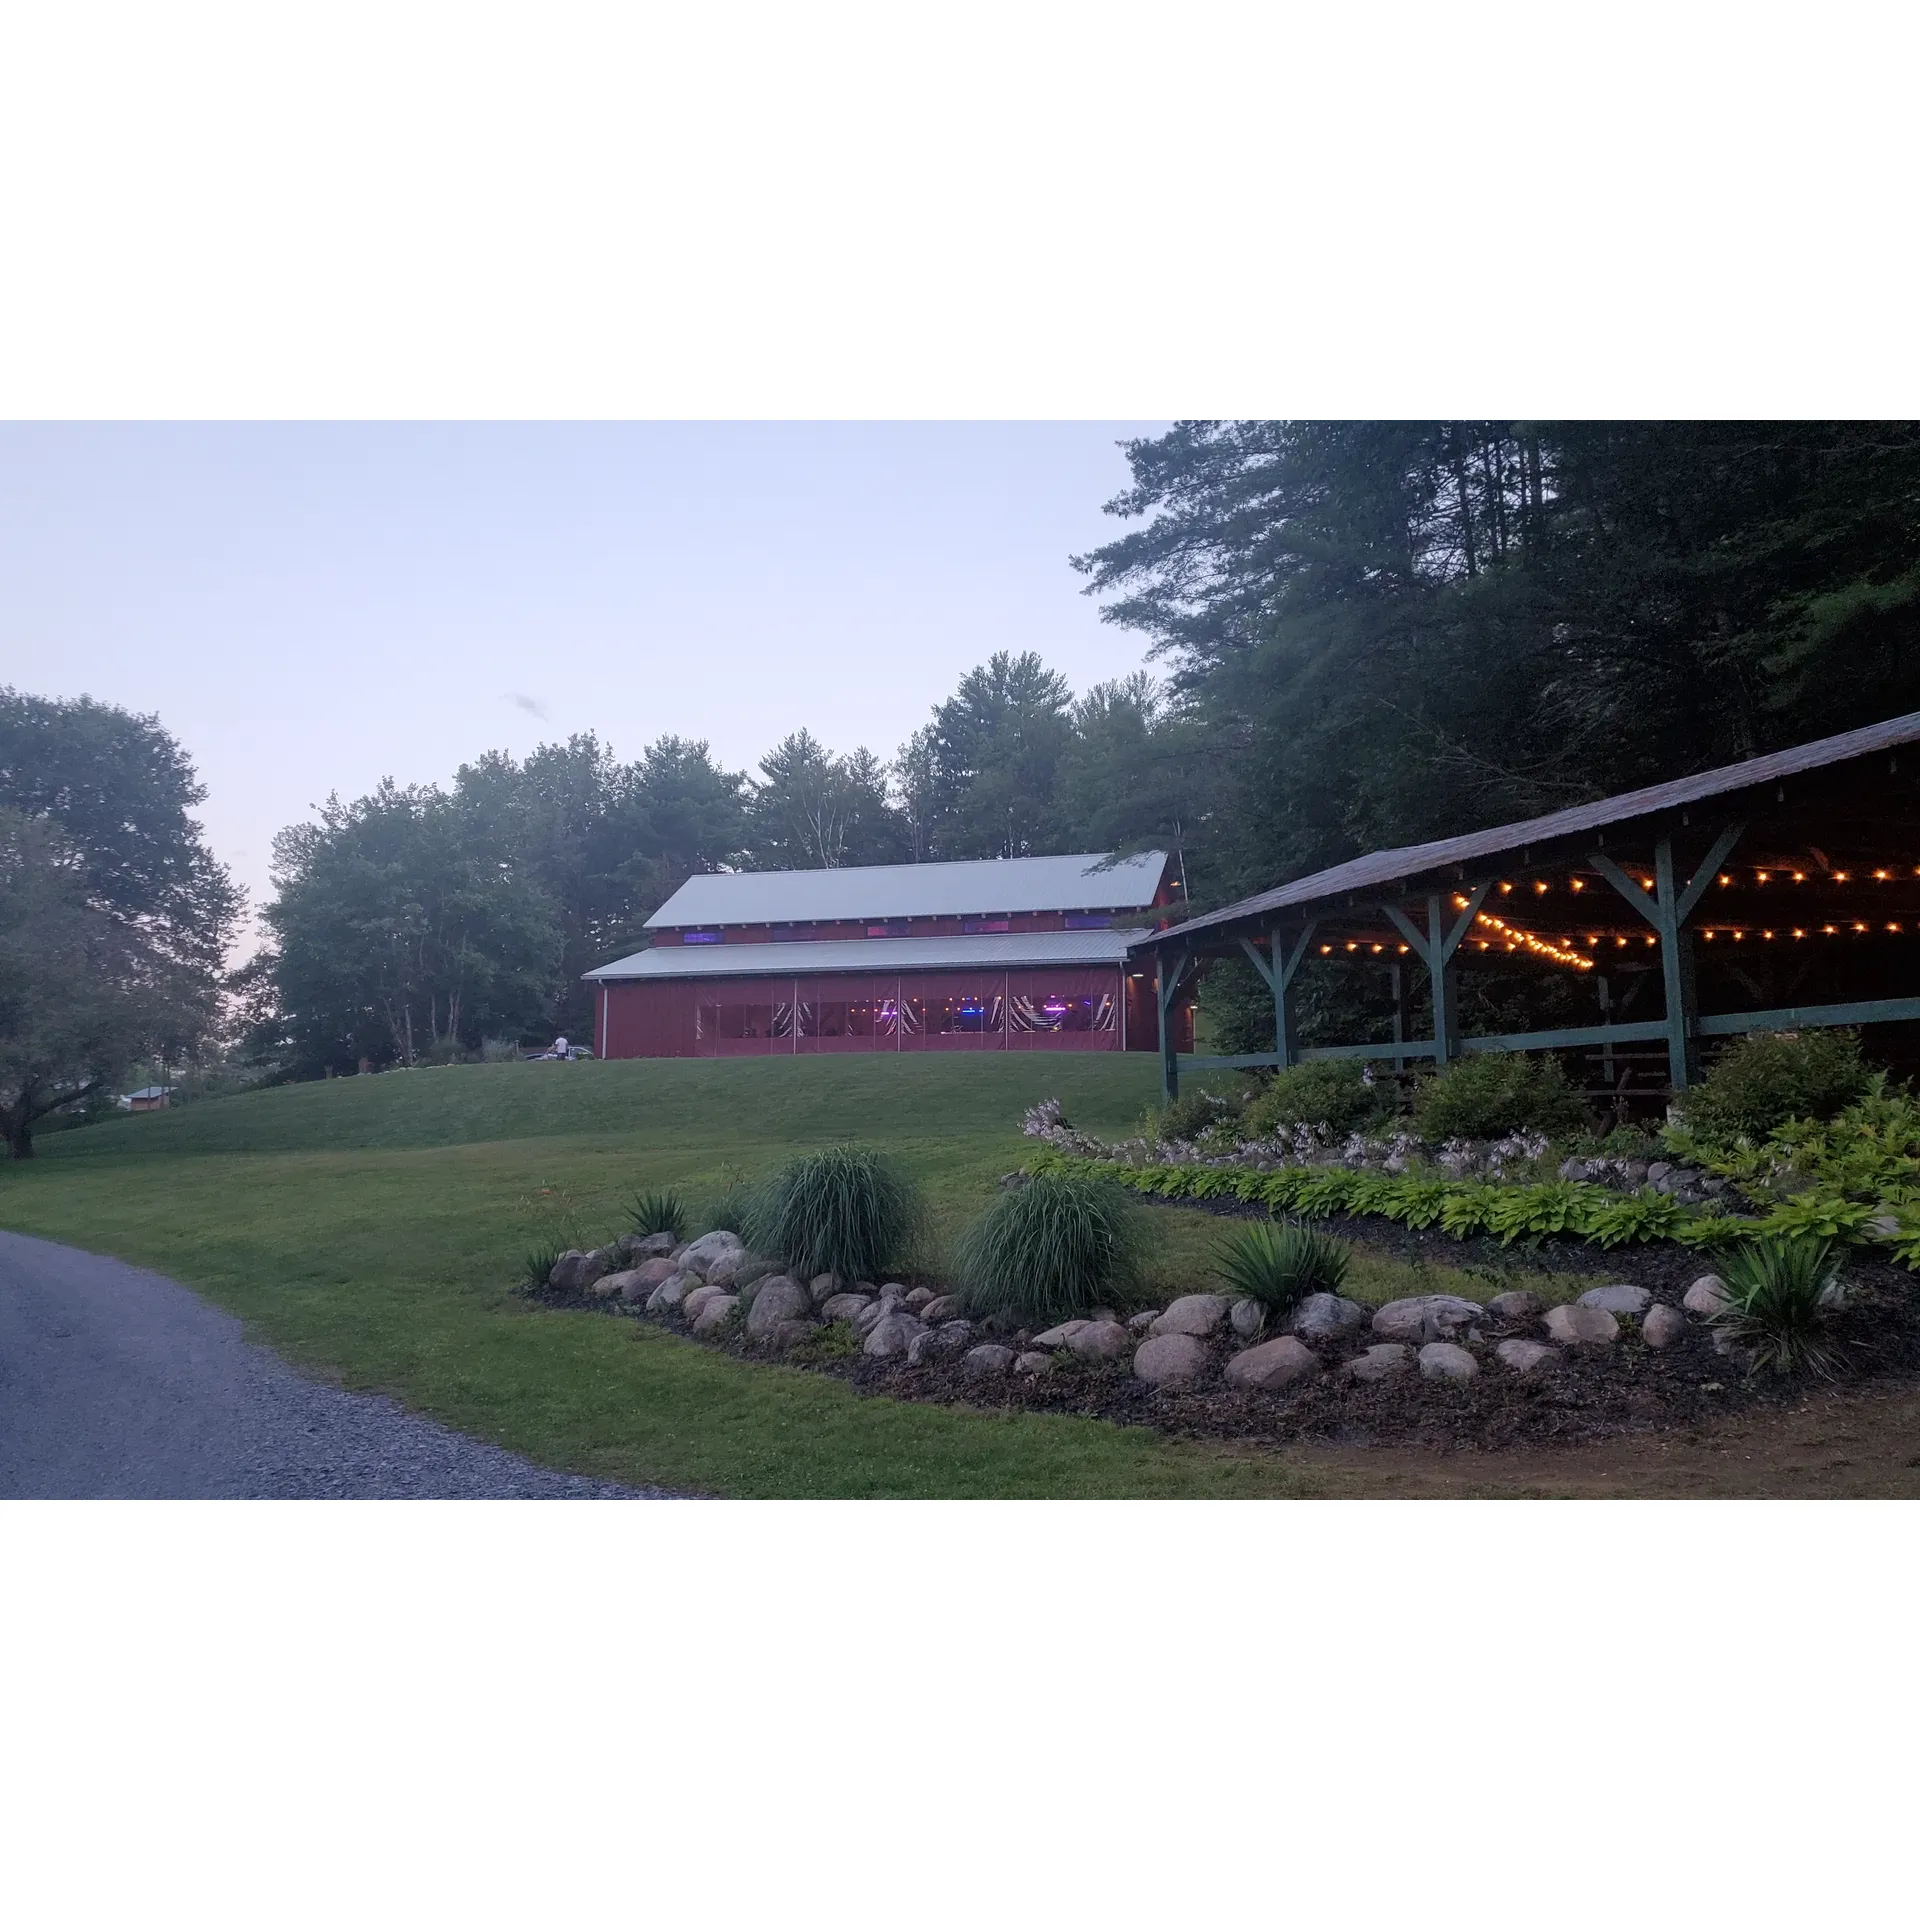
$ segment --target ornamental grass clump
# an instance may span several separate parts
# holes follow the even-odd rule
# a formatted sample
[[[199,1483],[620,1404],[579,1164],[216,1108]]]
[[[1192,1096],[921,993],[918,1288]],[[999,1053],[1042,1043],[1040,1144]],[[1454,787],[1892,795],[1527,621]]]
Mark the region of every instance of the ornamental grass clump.
[[[1712,1321],[1752,1355],[1753,1372],[1771,1366],[1782,1373],[1804,1369],[1822,1378],[1831,1378],[1845,1364],[1828,1327],[1828,1316],[1839,1297],[1838,1276],[1843,1258],[1831,1242],[1810,1237],[1751,1240],[1734,1247],[1720,1260],[1719,1269],[1727,1303],[1714,1314]]]
[[[1312,1293],[1339,1293],[1347,1272],[1351,1251],[1336,1238],[1297,1224],[1250,1226],[1227,1242],[1216,1259],[1216,1272],[1231,1291],[1277,1312],[1287,1310]]]
[[[831,1270],[849,1284],[874,1281],[907,1255],[919,1230],[923,1213],[917,1189],[883,1158],[867,1149],[838,1145],[788,1162],[747,1198],[742,1208],[743,1238],[753,1251],[779,1262],[803,1278]]]
[[[671,1190],[663,1191],[649,1190],[636,1195],[626,1210],[633,1232],[644,1238],[669,1233],[675,1241],[684,1240],[687,1221],[686,1209],[678,1194]]]
[[[1021,1326],[1047,1326],[1103,1308],[1122,1309],[1138,1301],[1151,1242],[1145,1211],[1117,1182],[1057,1171],[1038,1175],[1018,1188],[1002,1193],[962,1236],[955,1250],[954,1289],[973,1318],[994,1314]]]

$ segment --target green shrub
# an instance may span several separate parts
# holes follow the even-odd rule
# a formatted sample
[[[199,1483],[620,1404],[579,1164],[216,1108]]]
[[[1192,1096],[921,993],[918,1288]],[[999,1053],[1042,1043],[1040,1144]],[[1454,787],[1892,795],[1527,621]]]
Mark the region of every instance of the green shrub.
[[[1000,1195],[963,1234],[955,1250],[955,1290],[972,1316],[997,1314],[1025,1326],[1046,1326],[1105,1307],[1120,1309],[1138,1300],[1150,1239],[1144,1211],[1116,1181],[1070,1172],[1048,1172]]]
[[[638,1194],[625,1210],[634,1232],[644,1238],[663,1233],[671,1234],[676,1241],[684,1239],[687,1220],[686,1209],[678,1194],[671,1190],[661,1191],[649,1190]]]
[[[1588,1110],[1581,1093],[1568,1082],[1554,1056],[1523,1053],[1470,1054],[1419,1084],[1414,1097],[1414,1122],[1422,1137],[1435,1144],[1452,1138],[1494,1139],[1519,1131],[1536,1131],[1553,1137],[1576,1133],[1588,1126]]]
[[[1381,1126],[1393,1117],[1398,1100],[1391,1080],[1366,1081],[1361,1062],[1331,1059],[1308,1061],[1275,1074],[1246,1111],[1243,1125],[1249,1138],[1301,1124],[1327,1126],[1337,1137]]]
[[[1351,1252],[1340,1240],[1299,1225],[1260,1225],[1246,1228],[1227,1242],[1216,1260],[1216,1270],[1230,1290],[1278,1312],[1290,1308],[1310,1294],[1320,1292],[1338,1293],[1345,1279]]]
[[[1830,1242],[1811,1237],[1746,1241],[1722,1256],[1719,1268],[1728,1302],[1712,1318],[1753,1354],[1754,1371],[1770,1366],[1787,1373],[1803,1367],[1821,1377],[1831,1377],[1844,1362],[1826,1327],[1827,1313],[1836,1298],[1841,1257]]]
[[[1860,1055],[1859,1033],[1849,1029],[1817,1029],[1800,1032],[1750,1034],[1724,1049],[1700,1085],[1682,1098],[1678,1110],[1687,1129],[1704,1147],[1723,1147],[1742,1139],[1757,1143],[1787,1121],[1831,1119],[1869,1092],[1873,1077]]]
[[[921,1207],[916,1189],[881,1157],[866,1148],[835,1146],[787,1162],[744,1203],[744,1238],[751,1249],[779,1261],[802,1278],[830,1270],[850,1284],[875,1280],[908,1252],[921,1222]]]
[[[1201,1089],[1190,1089],[1159,1109],[1149,1111],[1147,1130],[1150,1138],[1173,1141],[1191,1140],[1210,1127],[1236,1115],[1234,1104],[1214,1093]]]

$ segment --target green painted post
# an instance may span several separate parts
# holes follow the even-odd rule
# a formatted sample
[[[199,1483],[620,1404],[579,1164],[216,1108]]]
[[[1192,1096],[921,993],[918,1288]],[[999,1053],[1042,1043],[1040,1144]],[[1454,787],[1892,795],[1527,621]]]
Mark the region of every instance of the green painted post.
[[[1443,915],[1444,902],[1441,895],[1434,894],[1427,897],[1428,938],[1426,944],[1433,1004],[1433,1034],[1436,1066],[1443,1071],[1458,1053],[1453,1009],[1449,1003],[1449,952]]]
[[[1273,1003],[1275,1040],[1274,1051],[1279,1055],[1283,1069],[1296,1064],[1295,1045],[1291,1029],[1288,998],[1291,970],[1287,965],[1280,926],[1276,922],[1270,930],[1272,963],[1269,973],[1269,983]]]
[[[1698,1052],[1693,1027],[1697,1011],[1691,938],[1684,930],[1680,898],[1676,883],[1671,839],[1662,838],[1655,847],[1655,903],[1662,964],[1671,1087],[1676,1093],[1683,1092],[1698,1078]]]
[[[1174,997],[1181,977],[1185,970],[1184,961],[1170,968],[1166,948],[1156,949],[1156,991],[1164,1100],[1169,1104],[1178,1096],[1178,1058],[1172,1014]]]

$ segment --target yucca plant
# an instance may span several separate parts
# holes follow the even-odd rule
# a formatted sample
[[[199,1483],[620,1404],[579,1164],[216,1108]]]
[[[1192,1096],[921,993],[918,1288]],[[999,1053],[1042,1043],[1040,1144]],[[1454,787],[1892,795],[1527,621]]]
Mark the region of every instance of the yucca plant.
[[[1313,1292],[1337,1293],[1343,1284],[1351,1252],[1339,1239],[1292,1223],[1276,1225],[1262,1224],[1248,1227],[1228,1241],[1217,1256],[1215,1270],[1231,1291],[1257,1302],[1274,1312],[1287,1310]]]
[[[749,1246],[804,1277],[831,1270],[849,1283],[875,1280],[907,1254],[920,1227],[922,1211],[917,1189],[882,1157],[864,1148],[836,1146],[789,1161],[748,1198],[742,1209],[744,1236]]]
[[[1136,1303],[1151,1241],[1144,1209],[1118,1183],[1074,1173],[1047,1173],[1000,1195],[963,1234],[955,1250],[954,1287],[970,1315],[995,1314],[1025,1326],[1047,1326],[1106,1307],[1117,1309]]]
[[[540,1244],[527,1250],[523,1257],[523,1264],[528,1284],[536,1288],[546,1288],[552,1270],[563,1254],[571,1250],[567,1242],[555,1241]]]
[[[686,1209],[678,1194],[672,1190],[647,1190],[636,1195],[625,1211],[634,1233],[644,1238],[663,1233],[671,1234],[676,1241],[684,1239],[687,1220]]]
[[[1811,1237],[1751,1240],[1728,1250],[1718,1264],[1727,1303],[1714,1314],[1713,1322],[1753,1355],[1753,1372],[1771,1366],[1784,1373],[1803,1368],[1821,1378],[1830,1378],[1845,1365],[1827,1325],[1827,1315],[1837,1299],[1842,1257],[1829,1241]]]

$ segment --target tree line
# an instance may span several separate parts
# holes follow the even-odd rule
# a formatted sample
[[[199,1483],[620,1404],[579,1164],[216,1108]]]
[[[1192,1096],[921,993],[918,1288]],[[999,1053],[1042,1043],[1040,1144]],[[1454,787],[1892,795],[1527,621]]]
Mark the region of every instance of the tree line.
[[[723,769],[705,744],[667,734],[626,762],[594,735],[463,765],[447,788],[394,785],[326,806],[276,839],[267,947],[231,979],[218,970],[241,903],[186,814],[199,795],[188,760],[153,718],[5,693],[0,708],[0,1120],[101,1087],[116,1044],[186,1052],[224,1043],[289,1074],[452,1056],[485,1040],[582,1026],[586,968],[643,943],[643,921],[691,872],[1169,847],[1200,907],[1368,850],[1520,818],[1920,707],[1920,430],[1908,423],[1192,422],[1125,446],[1131,485],[1109,504],[1117,536],[1074,561],[1106,619],[1144,640],[1159,672],[1116,679],[1078,696],[1034,654],[997,654],[968,674],[895,755],[832,752],[802,728],[742,772]],[[118,982],[69,1033],[51,1012],[62,977]],[[1209,989],[1231,1017],[1234,970]],[[68,1032],[37,1054],[23,1032]]]

